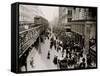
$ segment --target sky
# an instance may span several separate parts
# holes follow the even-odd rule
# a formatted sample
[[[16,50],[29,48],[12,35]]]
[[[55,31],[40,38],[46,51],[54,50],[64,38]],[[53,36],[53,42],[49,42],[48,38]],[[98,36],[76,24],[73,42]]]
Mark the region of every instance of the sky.
[[[48,19],[49,22],[50,20],[50,22],[54,20],[56,16],[57,18],[58,16],[58,7],[50,6],[41,6],[39,7],[40,9],[43,13],[46,19]]]
[[[51,22],[56,18],[58,17],[58,7],[52,6],[44,6],[30,5],[21,5],[20,8],[20,20],[24,21],[22,20],[26,21],[24,20],[29,21],[33,21],[34,16],[37,15],[43,16],[45,18],[50,22]]]

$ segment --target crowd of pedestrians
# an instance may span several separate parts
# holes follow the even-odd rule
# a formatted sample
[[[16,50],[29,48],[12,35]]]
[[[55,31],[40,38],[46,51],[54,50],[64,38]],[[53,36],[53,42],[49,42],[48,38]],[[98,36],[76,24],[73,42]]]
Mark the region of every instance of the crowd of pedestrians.
[[[72,47],[71,44],[69,47],[68,44],[66,46],[65,42],[64,42],[58,39],[60,38],[57,37],[53,34],[50,38],[50,49],[52,50],[53,47],[56,51],[57,52],[54,57],[53,62],[54,64],[58,66],[59,69],[69,69],[82,68],[86,68],[87,66],[87,60],[85,56],[84,55],[84,48],[82,48],[78,45],[80,44],[73,43]],[[48,53],[47,58],[50,59],[50,54],[51,54],[49,49]]]

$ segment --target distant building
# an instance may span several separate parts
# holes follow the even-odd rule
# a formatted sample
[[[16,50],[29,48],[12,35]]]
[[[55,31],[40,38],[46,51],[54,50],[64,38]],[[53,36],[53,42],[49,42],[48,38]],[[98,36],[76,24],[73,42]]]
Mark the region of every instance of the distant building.
[[[20,5],[19,8],[19,21],[22,22],[32,22],[33,24],[34,20],[34,17],[37,16],[43,16],[43,12],[38,8],[40,7],[38,7],[34,5],[35,6],[31,5]]]
[[[20,5],[19,8],[19,25],[20,23],[19,31],[23,31],[23,30],[31,28],[33,25],[34,27],[34,17],[39,16],[44,16],[43,12],[41,11],[39,7],[34,5],[35,6],[31,5]],[[24,29],[23,27],[24,25]]]

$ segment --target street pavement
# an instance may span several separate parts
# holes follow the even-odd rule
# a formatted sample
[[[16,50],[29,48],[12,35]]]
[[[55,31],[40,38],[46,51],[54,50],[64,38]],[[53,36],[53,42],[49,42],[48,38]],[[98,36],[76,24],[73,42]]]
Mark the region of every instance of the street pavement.
[[[58,54],[54,47],[53,46],[51,50],[50,47],[50,37],[48,40],[47,37],[43,43],[40,43],[40,49],[38,50],[33,47],[33,48],[30,52],[27,58],[27,71],[42,70],[46,70],[59,69],[59,67],[53,63],[53,60],[55,55],[59,57],[57,58],[61,58],[62,54],[61,56],[61,53],[58,52]],[[84,53],[83,52],[83,56],[84,57],[80,58],[79,62],[76,63],[80,64],[82,62],[82,58],[85,58],[86,62],[87,62],[86,54]],[[47,58],[48,54],[48,51],[50,51],[50,59]],[[25,67],[24,66],[21,68],[23,72],[24,70],[25,72]],[[71,67],[67,67],[70,68],[75,68],[73,66]],[[31,63],[32,60],[32,65]],[[87,64],[86,65],[87,67]]]
[[[52,50],[48,47],[50,47],[50,41],[51,40],[47,39],[44,41],[45,42],[40,44],[41,48],[41,52],[37,52],[40,50],[36,50],[33,46],[33,48],[29,54],[27,58],[27,71],[41,70],[48,70],[57,69],[57,65],[54,64],[53,61],[55,55],[57,55],[57,53],[55,49],[54,48],[53,46]],[[50,52],[50,59],[47,58],[48,52],[49,50]],[[34,61],[33,62],[33,68],[32,66],[31,64],[30,66],[30,61]],[[25,67],[21,68],[23,69],[24,72],[25,70],[24,71]],[[33,59],[34,60],[32,60],[32,59]]]

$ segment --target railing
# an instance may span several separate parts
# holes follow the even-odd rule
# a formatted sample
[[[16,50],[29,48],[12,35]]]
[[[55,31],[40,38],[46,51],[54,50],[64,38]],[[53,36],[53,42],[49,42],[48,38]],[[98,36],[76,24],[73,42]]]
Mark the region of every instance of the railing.
[[[38,27],[31,28],[24,31],[19,32],[19,59],[21,57],[32,44],[34,44],[34,43],[39,36],[40,32],[41,28],[40,30],[41,26],[36,26]]]
[[[34,46],[35,41],[36,41],[40,34],[44,32],[44,30],[46,30],[48,26],[48,22],[45,18],[38,16],[40,17],[35,17],[33,22],[25,21],[20,21],[19,30],[19,58],[27,51],[30,46],[31,48],[32,43]]]

